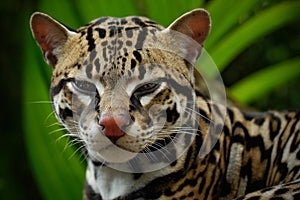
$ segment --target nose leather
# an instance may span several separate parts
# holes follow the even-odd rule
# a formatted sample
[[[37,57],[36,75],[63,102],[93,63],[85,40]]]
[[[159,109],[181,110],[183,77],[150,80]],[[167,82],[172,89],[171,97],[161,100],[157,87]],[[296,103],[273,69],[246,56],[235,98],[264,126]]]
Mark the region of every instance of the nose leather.
[[[100,117],[99,124],[102,127],[104,135],[111,139],[117,139],[125,135],[125,133],[121,130],[125,128],[124,127],[128,126],[129,122],[128,118],[126,116],[122,115],[118,115],[114,116],[104,116]]]

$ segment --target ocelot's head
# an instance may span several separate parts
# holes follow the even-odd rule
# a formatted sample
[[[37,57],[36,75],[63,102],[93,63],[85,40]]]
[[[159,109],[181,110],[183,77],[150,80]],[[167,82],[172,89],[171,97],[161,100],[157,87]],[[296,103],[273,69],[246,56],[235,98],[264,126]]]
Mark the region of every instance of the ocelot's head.
[[[51,98],[56,115],[61,124],[67,128],[71,134],[83,142],[91,159],[96,161],[105,162],[105,164],[132,161],[138,162],[144,159],[143,164],[173,162],[177,157],[183,155],[197,133],[197,118],[196,113],[193,71],[193,65],[200,54],[202,46],[210,30],[210,18],[207,12],[201,9],[196,9],[179,17],[167,29],[144,17],[132,17],[120,18],[104,17],[95,20],[77,30],[71,30],[45,14],[39,13],[33,13],[31,20],[31,27],[33,35],[42,51],[46,62],[53,67],[51,86]]]

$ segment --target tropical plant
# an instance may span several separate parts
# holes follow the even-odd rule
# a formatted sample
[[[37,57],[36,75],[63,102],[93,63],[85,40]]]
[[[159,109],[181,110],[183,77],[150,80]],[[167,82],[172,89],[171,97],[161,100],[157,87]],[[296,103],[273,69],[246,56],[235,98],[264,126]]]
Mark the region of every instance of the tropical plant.
[[[146,0],[142,1],[132,0],[112,0],[108,1],[92,0],[88,1],[82,0],[73,1],[69,0],[62,1],[58,0],[47,1],[40,0],[38,10],[47,13],[71,27],[77,27],[88,22],[92,19],[101,16],[116,16],[120,17],[128,15],[144,15],[166,26],[184,12],[199,7],[204,7],[211,13],[212,23],[212,31],[206,43],[205,48],[217,65],[220,71],[225,70],[235,58],[261,38],[299,19],[300,15],[300,1],[282,1],[274,2],[258,0],[245,0],[238,3],[233,0],[224,1],[220,0],[205,1],[197,0],[179,0],[175,1],[167,0],[160,1]],[[83,186],[85,166],[84,159],[72,146],[67,138],[63,137],[64,130],[56,124],[49,99],[48,92],[51,70],[42,59],[41,53],[29,33],[25,43],[26,61],[24,69],[23,88],[24,97],[23,114],[23,124],[26,135],[26,146],[32,169],[42,195],[44,199],[80,199]],[[273,89],[280,84],[300,76],[300,57],[283,59],[271,66],[266,66],[261,70],[253,73],[244,79],[233,84],[228,90],[236,100],[246,104],[258,100],[265,93]],[[207,68],[207,72],[213,76],[214,72]],[[205,66],[205,59],[201,65]]]

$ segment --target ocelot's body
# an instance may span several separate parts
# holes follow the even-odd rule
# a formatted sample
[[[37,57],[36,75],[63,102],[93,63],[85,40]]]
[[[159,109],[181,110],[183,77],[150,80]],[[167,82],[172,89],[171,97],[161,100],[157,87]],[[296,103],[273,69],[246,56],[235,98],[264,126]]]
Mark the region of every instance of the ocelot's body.
[[[300,112],[284,112],[246,113],[237,108],[213,103],[195,83],[193,68],[195,62],[199,56],[204,42],[210,30],[210,18],[206,10],[196,9],[180,17],[167,28],[143,17],[114,18],[110,17],[100,18],[76,30],[70,30],[45,14],[35,13],[31,19],[31,26],[34,37],[41,48],[47,63],[53,67],[51,86],[51,98],[56,115],[61,124],[69,130],[69,134],[82,142],[87,152],[87,167],[84,199],[252,199],[300,199]]]

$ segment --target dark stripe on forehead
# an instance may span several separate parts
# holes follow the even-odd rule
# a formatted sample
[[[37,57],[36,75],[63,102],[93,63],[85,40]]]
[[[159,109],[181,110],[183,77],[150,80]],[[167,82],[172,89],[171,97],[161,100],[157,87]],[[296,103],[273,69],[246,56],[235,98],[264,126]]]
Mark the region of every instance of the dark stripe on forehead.
[[[89,48],[88,46],[88,51],[92,51],[95,47],[95,41],[93,37],[93,28],[91,27],[89,27],[87,33],[86,39],[88,40],[88,44]]]
[[[143,47],[143,45],[147,35],[148,35],[148,30],[145,28],[143,28],[139,33],[137,39],[137,41],[135,47],[137,49],[142,49]]]

